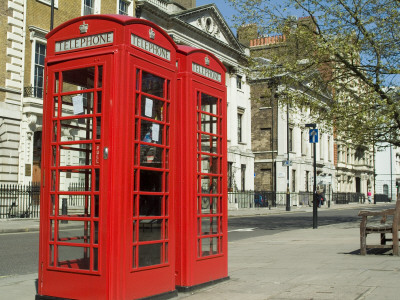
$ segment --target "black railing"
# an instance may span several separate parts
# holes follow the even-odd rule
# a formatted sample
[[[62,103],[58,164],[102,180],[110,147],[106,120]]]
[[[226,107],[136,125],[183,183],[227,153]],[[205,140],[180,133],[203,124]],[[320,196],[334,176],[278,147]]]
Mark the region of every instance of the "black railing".
[[[333,199],[334,203],[339,204],[359,203],[364,203],[366,198],[365,194],[361,193],[349,193],[339,192],[337,193],[333,193]]]
[[[41,99],[43,96],[43,87],[27,86],[29,87],[24,87],[24,97],[28,97],[39,98]]]
[[[38,218],[40,206],[39,207],[40,199],[40,184],[36,183],[26,185],[8,184],[0,184],[0,218]]]
[[[381,202],[391,202],[391,198],[389,198],[389,196],[385,194],[375,194],[374,197],[374,203]]]
[[[262,191],[243,191],[241,192],[228,192],[228,203],[231,208],[242,208],[265,207],[272,207],[285,206],[287,194],[284,192]],[[331,202],[338,204],[361,203],[365,203],[366,196],[361,193],[337,193],[329,194],[327,193],[323,195],[326,205],[330,206]],[[290,192],[290,206],[312,206],[313,198],[313,192],[298,192],[296,193]]]

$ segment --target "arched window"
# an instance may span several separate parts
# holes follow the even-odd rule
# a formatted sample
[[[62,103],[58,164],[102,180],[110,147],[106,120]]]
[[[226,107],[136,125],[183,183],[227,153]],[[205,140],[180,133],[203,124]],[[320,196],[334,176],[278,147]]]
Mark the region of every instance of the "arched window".
[[[383,194],[388,195],[389,189],[387,184],[384,184],[383,187]]]

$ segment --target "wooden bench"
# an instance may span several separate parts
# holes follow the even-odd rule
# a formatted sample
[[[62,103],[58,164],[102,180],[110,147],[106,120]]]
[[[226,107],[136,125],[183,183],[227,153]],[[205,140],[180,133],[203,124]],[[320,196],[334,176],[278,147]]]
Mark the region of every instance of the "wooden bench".
[[[384,248],[393,249],[393,255],[399,256],[399,237],[400,207],[400,200],[398,200],[394,209],[390,209],[379,211],[360,211],[358,215],[362,217],[360,225],[360,249],[361,255],[366,255],[367,248]],[[367,244],[366,239],[368,234],[373,234],[371,233],[376,233],[380,234],[380,244]],[[374,225],[368,225],[367,222],[369,216],[374,217],[381,217],[380,224]],[[388,223],[387,217],[389,216],[393,216],[393,221]],[[391,238],[387,238],[385,234],[391,234]],[[392,243],[388,245],[385,243],[388,241],[392,241]]]

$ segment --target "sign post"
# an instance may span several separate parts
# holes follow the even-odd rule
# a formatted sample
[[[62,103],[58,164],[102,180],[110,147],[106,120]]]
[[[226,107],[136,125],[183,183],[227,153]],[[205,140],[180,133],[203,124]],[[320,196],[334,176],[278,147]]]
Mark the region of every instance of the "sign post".
[[[316,125],[315,123],[311,123],[309,124],[305,124],[306,127],[310,128],[309,133],[309,142],[313,144],[313,171],[314,175],[313,186],[313,229],[317,229],[318,228],[317,209],[317,202],[316,181],[316,143],[318,143],[318,129],[316,129]]]

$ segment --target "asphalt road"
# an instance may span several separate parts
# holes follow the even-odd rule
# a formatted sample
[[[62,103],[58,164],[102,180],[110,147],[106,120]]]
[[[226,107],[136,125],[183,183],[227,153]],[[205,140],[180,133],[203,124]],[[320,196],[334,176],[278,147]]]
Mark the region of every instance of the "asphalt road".
[[[228,237],[229,241],[244,239],[256,236],[269,235],[289,230],[293,230],[303,228],[312,228],[313,221],[312,216],[312,212],[291,212],[281,214],[260,216],[244,217],[230,217],[228,221]],[[24,232],[22,233],[6,233],[0,234],[0,277],[5,276],[28,274],[34,273],[38,271],[38,232]],[[318,226],[330,225],[345,226],[359,226],[360,219],[357,215],[360,208],[354,208],[352,209],[318,211]],[[389,208],[386,206],[375,205],[370,207],[377,210],[385,208]]]

